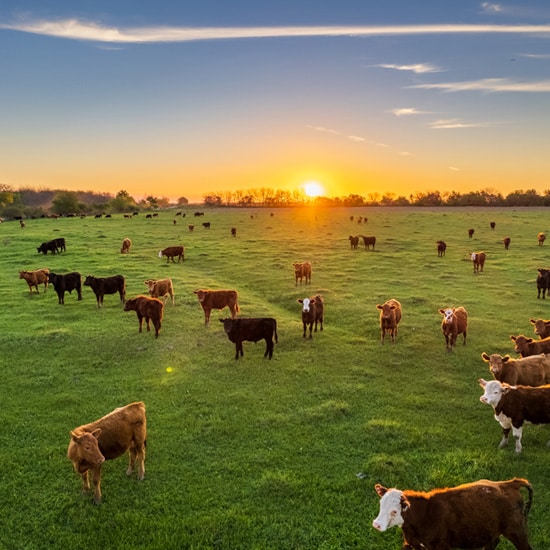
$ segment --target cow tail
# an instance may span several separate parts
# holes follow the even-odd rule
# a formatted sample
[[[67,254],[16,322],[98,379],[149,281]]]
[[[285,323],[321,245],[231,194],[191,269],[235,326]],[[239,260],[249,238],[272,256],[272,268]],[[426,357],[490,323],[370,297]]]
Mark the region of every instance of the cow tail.
[[[523,512],[524,515],[526,519],[527,517],[529,512],[533,501],[533,492],[532,485],[526,480],[521,480],[521,486],[526,488],[528,492],[528,498],[525,504]]]

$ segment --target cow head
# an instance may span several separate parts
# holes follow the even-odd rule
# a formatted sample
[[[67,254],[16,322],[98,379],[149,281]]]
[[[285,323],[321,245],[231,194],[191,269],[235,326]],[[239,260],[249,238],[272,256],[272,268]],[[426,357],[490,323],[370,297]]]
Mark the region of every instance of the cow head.
[[[511,386],[502,383],[497,380],[486,381],[483,379],[479,379],[479,384],[484,390],[484,394],[480,397],[480,401],[493,407],[493,408],[497,406],[500,401],[502,396],[504,395],[510,390]]]
[[[372,524],[374,528],[380,531],[385,531],[389,528],[395,526],[402,526],[404,522],[403,513],[409,509],[410,504],[403,492],[397,489],[388,489],[376,483],[375,490],[381,498],[380,503],[380,509],[379,514]]]
[[[378,304],[376,305],[377,309],[381,310],[381,316],[382,318],[387,320],[391,319],[391,312],[397,308],[396,304],[391,303],[393,304],[383,303],[385,304]]]
[[[156,281],[157,280],[147,280],[143,282],[148,288],[148,292],[151,294],[153,292]]]
[[[238,319],[225,318],[223,319],[219,319],[220,322],[223,323],[225,333],[229,335],[232,332],[233,328],[237,326],[238,320]]]
[[[206,291],[199,289],[197,290],[195,290],[194,293],[197,294],[199,302],[203,302],[206,296]]]
[[[297,301],[302,304],[302,311],[305,312],[309,312],[310,310],[310,306],[316,301],[309,298],[305,298],[303,299],[298,299]]]
[[[495,376],[501,372],[505,364],[511,359],[509,355],[503,357],[497,354],[493,354],[489,356],[489,355],[484,352],[481,355],[482,359],[489,364],[489,369],[491,373]]]
[[[101,429],[97,428],[91,432],[87,432],[77,433],[73,431],[71,433],[71,443],[77,450],[76,454],[80,460],[92,465],[100,465],[106,460],[99,448],[98,439]]]
[[[162,251],[163,250],[159,251],[158,256],[160,258],[162,258],[163,254]]]
[[[454,308],[448,308],[446,309],[439,309],[439,313],[443,315],[444,317],[444,322],[445,324],[449,324],[453,322],[454,316]]]
[[[93,282],[94,278],[93,276],[87,275],[84,282],[84,286],[91,286],[92,282]]]
[[[471,260],[474,261],[475,261],[477,257],[477,253],[473,252],[471,254]]]

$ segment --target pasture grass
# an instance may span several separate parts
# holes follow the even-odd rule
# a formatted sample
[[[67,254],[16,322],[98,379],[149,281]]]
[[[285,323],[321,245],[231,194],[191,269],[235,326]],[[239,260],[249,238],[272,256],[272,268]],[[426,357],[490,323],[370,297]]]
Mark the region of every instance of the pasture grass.
[[[396,549],[402,545],[399,529],[378,533],[370,526],[379,509],[374,484],[424,490],[487,478],[498,480],[519,476],[530,479],[536,497],[529,518],[530,543],[537,550],[550,548],[547,427],[526,425],[523,454],[496,449],[502,435],[489,407],[479,402],[478,377],[490,377],[480,352],[514,354],[510,334],[532,334],[529,317],[549,317],[550,301],[536,300],[536,268],[550,265],[548,247],[537,247],[537,232],[550,230],[547,209],[430,209],[406,208],[205,210],[205,217],[194,221],[191,209],[173,225],[173,212],[161,212],[157,218],[50,219],[28,220],[23,230],[16,221],[0,224],[0,358],[2,377],[0,420],[0,503],[3,524],[0,546],[9,549],[75,548],[104,549]],[[134,400],[143,400],[147,406],[148,438],[145,481],[125,478],[125,457],[103,466],[103,504],[95,507],[80,491],[80,480],[66,457],[70,430]],[[125,275],[128,297],[146,292],[145,279],[172,277],[177,305],[167,302],[160,337],[139,330],[134,312],[123,312],[117,295],[106,296],[104,307],[98,310],[92,290],[84,286],[82,302],[72,292],[60,307],[53,289],[31,295],[17,271],[44,267],[56,272],[79,271],[83,276]],[[208,329],[194,293],[195,288],[234,288],[239,291],[241,316],[272,316],[277,319],[279,339],[272,361],[263,358],[264,342],[244,344],[244,358],[237,360],[218,320],[229,312],[214,312]],[[462,305],[469,311],[468,344],[446,353],[438,308]],[[326,303],[325,330],[303,340],[298,298],[322,292]],[[404,305],[396,345],[380,345],[377,304],[394,297]],[[309,259],[313,265],[312,285],[295,286],[292,261]],[[157,257],[158,249],[175,244],[186,246],[186,261],[175,265]],[[350,234],[377,235],[376,251],[351,250],[347,239]],[[35,253],[40,242],[65,236],[68,251],[54,256]],[[468,253],[475,250],[488,253],[484,274],[474,275]],[[447,256],[438,259],[435,242],[440,238],[447,242]],[[123,237],[133,239],[130,255],[119,253]],[[369,217],[366,225],[350,221],[350,215]],[[513,239],[507,252],[501,241],[506,235]],[[210,231],[200,226],[202,220],[212,222]],[[230,237],[230,227],[237,227],[237,238]],[[513,548],[504,540],[498,548]]]

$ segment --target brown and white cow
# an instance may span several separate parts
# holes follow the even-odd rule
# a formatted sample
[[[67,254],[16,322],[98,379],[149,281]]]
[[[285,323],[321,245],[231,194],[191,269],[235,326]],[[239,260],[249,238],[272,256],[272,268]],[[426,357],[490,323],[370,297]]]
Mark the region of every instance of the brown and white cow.
[[[124,307],[124,311],[135,311],[139,322],[139,332],[142,333],[142,323],[144,318],[146,321],[147,331],[150,331],[150,323],[151,321],[155,329],[155,338],[158,338],[161,327],[163,316],[164,305],[162,301],[156,298],[141,295],[127,300]]]
[[[541,339],[546,338],[550,336],[550,320],[538,319],[533,319],[532,317],[529,321],[533,326],[534,333]]]
[[[229,307],[231,318],[234,319],[237,317],[237,313],[240,311],[238,303],[238,292],[235,290],[220,290],[198,289],[193,292],[197,295],[200,304],[204,312],[205,318],[205,326],[209,326],[210,317],[212,309],[222,310],[226,307]]]
[[[481,480],[449,488],[435,489],[429,492],[423,492],[410,490],[388,489],[379,484],[375,484],[375,490],[381,498],[379,515],[373,522],[373,527],[382,532],[394,526],[401,527],[404,539],[403,549],[448,550],[459,548],[477,548],[494,549],[498,544],[500,536],[506,537],[518,550],[533,550],[528,540],[527,517],[532,504],[533,496],[532,485],[525,479],[515,478],[504,481]],[[522,488],[527,490],[526,500],[522,492]]]
[[[167,263],[171,261],[175,264],[174,258],[177,257],[178,259],[178,264],[180,261],[184,261],[184,246],[171,246],[159,251],[158,255],[160,259],[161,257],[167,257]]]
[[[385,333],[389,332],[391,337],[391,342],[394,343],[398,332],[398,325],[402,317],[402,308],[400,302],[395,299],[391,299],[382,304],[377,304],[376,306],[380,311],[380,320],[381,342],[383,345],[385,337]]]
[[[120,252],[124,254],[125,253],[129,253],[131,248],[132,244],[131,240],[128,238],[124,238],[122,242],[121,250]]]
[[[537,237],[538,239],[538,245],[542,247],[546,239],[546,237],[545,233],[541,232],[539,232]]]
[[[146,441],[146,419],[145,406],[143,402],[135,402],[116,409],[99,419],[76,428],[70,432],[71,437],[68,448],[67,455],[72,462],[75,471],[82,476],[82,491],[86,493],[90,490],[88,473],[91,472],[94,489],[93,502],[98,505],[101,501],[101,467],[104,461],[114,459],[129,451],[129,463],[126,474],[131,475],[137,462],[138,480],[144,479],[145,468],[144,464]]]
[[[312,338],[312,330],[314,324],[314,332],[317,332],[318,324],[320,324],[320,330],[323,331],[324,309],[324,299],[320,294],[309,298],[297,299],[298,303],[302,304],[303,338],[306,338],[306,331],[309,326],[309,337]]]
[[[493,407],[495,418],[502,428],[503,436],[499,444],[499,449],[507,445],[510,431],[512,431],[515,441],[515,453],[521,453],[522,449],[521,439],[524,421],[534,424],[550,424],[550,385],[536,387],[526,386],[512,386],[495,380],[487,381],[480,379],[479,384],[484,390],[484,394],[480,397],[480,401]],[[550,445],[550,441],[546,444]]]
[[[466,309],[461,306],[457,308],[438,309],[439,313],[443,315],[443,319],[441,325],[442,331],[445,337],[447,351],[452,351],[452,350],[456,343],[457,337],[459,334],[463,334],[463,345],[466,345],[466,341],[468,324],[468,315]]]
[[[437,247],[438,257],[442,257],[445,256],[447,246],[445,242],[441,240],[437,240],[439,241],[436,241]]]
[[[43,269],[31,270],[24,270],[19,272],[19,278],[23,279],[27,282],[31,295],[34,287],[39,294],[38,284],[44,284],[44,293],[47,291],[49,279],[48,281],[49,268],[41,268]]]
[[[151,279],[144,281],[144,284],[147,285],[150,296],[157,298],[162,298],[165,303],[167,296],[170,296],[173,306],[175,303],[175,295],[172,280],[169,278],[165,279]]]
[[[305,284],[311,283],[312,265],[308,260],[303,262],[295,262],[292,264],[294,268],[295,278],[295,285],[296,287],[299,279],[302,285],[302,279],[305,279]]]
[[[515,342],[515,351],[520,354],[521,357],[527,357],[532,355],[536,355],[544,353],[550,353],[550,337],[538,340],[522,335],[510,336],[510,339]]]
[[[482,359],[489,364],[489,369],[495,379],[501,382],[511,385],[539,386],[550,383],[550,355],[540,354],[518,359],[514,359],[507,355],[503,357],[498,354],[487,355],[484,351],[481,355]]]
[[[470,256],[472,261],[474,274],[475,273],[483,272],[486,255],[484,252],[472,252]]]

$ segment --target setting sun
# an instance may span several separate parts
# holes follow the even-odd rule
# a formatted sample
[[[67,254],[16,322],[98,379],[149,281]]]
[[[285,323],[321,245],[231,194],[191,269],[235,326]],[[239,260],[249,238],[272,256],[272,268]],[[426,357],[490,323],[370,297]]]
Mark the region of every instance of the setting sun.
[[[303,184],[303,188],[304,192],[308,197],[313,198],[323,195],[325,192],[324,187],[319,182],[315,181],[308,181]]]

